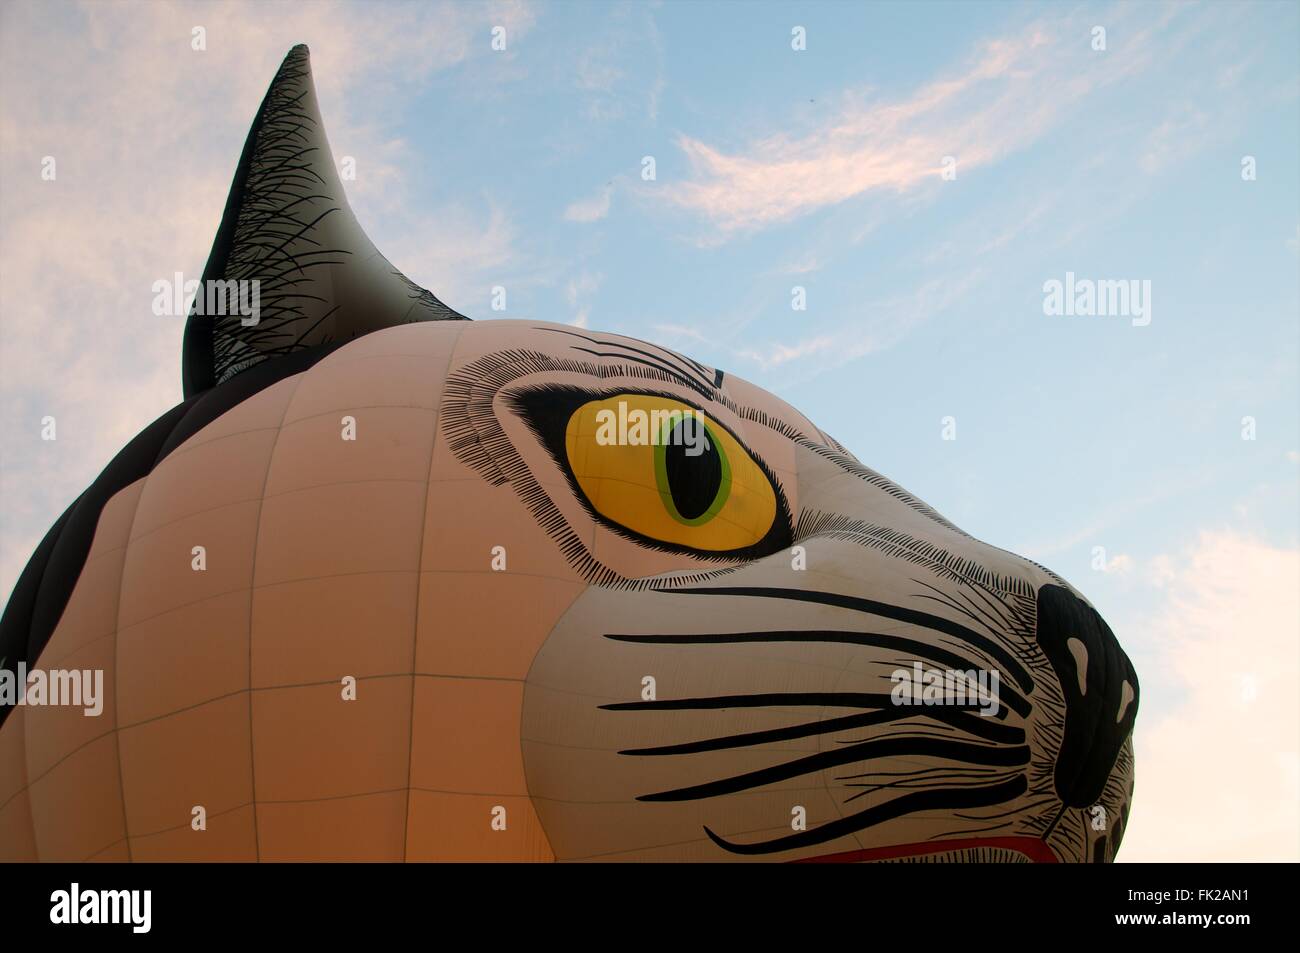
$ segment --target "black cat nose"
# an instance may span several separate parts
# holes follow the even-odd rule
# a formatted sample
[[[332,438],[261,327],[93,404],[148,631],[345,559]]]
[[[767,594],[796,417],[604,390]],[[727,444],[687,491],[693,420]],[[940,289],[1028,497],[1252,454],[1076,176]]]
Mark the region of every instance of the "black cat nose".
[[[1096,802],[1103,790],[1121,749],[1132,730],[1138,707],[1138,682],[1135,670],[1108,626],[1094,608],[1063,586],[1045,584],[1038,592],[1037,619],[1037,639],[1058,677],[1066,704],[1063,737],[1055,768],[1055,789],[1064,805],[1083,808]]]

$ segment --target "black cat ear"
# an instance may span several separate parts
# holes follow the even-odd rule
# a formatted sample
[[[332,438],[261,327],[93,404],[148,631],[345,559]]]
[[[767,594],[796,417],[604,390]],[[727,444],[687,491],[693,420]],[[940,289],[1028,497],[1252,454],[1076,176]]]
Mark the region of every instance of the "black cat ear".
[[[183,359],[184,392],[186,397],[220,384],[255,364],[304,349],[341,341],[398,324],[431,320],[467,320],[393,267],[364,233],[347,202],[320,116],[306,45],[297,45],[288,53],[268,90],[247,137],[222,218],[185,331]]]

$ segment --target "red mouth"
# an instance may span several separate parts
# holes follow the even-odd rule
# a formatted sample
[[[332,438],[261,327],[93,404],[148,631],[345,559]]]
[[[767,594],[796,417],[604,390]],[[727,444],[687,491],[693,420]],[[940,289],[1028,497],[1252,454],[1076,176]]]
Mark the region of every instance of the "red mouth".
[[[949,851],[985,847],[1014,851],[1037,863],[1057,863],[1058,859],[1049,846],[1041,839],[1027,836],[962,838],[894,845],[802,858],[792,863],[848,863],[877,861],[920,856]]]

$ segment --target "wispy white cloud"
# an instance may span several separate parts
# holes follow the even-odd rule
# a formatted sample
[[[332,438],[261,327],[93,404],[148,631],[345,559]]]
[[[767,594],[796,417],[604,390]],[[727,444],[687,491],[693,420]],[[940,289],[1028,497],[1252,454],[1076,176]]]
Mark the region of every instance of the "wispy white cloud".
[[[1300,629],[1300,550],[1279,548],[1230,532],[1205,533],[1185,551],[1162,558],[1159,578],[1167,595],[1162,608],[1144,623],[1156,652],[1143,663],[1152,678],[1172,680],[1182,700],[1161,710],[1140,710],[1135,737],[1136,781],[1134,804],[1119,859],[1129,861],[1300,861],[1300,697],[1295,690],[1300,674],[1297,633]]]
[[[927,280],[912,290],[883,300],[863,302],[863,310],[872,315],[870,321],[858,321],[791,341],[768,341],[733,351],[738,359],[755,363],[765,372],[787,365],[799,364],[799,370],[806,377],[885,349],[904,337],[916,326],[946,311],[967,295],[984,276],[983,270],[977,267],[964,272]]]
[[[1139,162],[1142,171],[1153,175],[1176,161],[1196,152],[1209,137],[1211,130],[1210,117],[1202,110],[1190,103],[1183,103],[1159,125],[1148,133]]]
[[[516,226],[504,209],[489,202],[486,208],[457,205],[441,208],[436,215],[421,214],[417,208],[389,217],[383,227],[371,230],[371,237],[395,266],[418,284],[431,290],[448,305],[474,318],[488,305],[491,286],[504,283],[503,272],[518,276],[523,257],[516,247]],[[528,282],[511,280],[512,287]]]
[[[794,360],[825,353],[833,349],[836,344],[836,338],[830,335],[820,335],[803,339],[793,343],[772,343],[760,350],[752,349],[744,349],[739,352],[740,356],[756,362],[766,371]]]
[[[1127,575],[1133,572],[1136,566],[1136,560],[1130,555],[1121,553],[1111,557],[1106,561],[1103,571],[1108,574],[1123,575]]]
[[[1132,522],[1136,516],[1160,504],[1203,489],[1220,481],[1229,470],[1229,465],[1221,460],[1206,464],[1196,471],[1161,475],[1161,479],[1152,479],[1146,492],[1133,492],[1109,504],[1093,507],[1091,517],[1084,525],[1061,533],[1053,538],[1027,541],[1013,541],[1010,548],[1034,560],[1051,565],[1058,562],[1063,554],[1072,554],[1079,559],[1094,546],[1118,539],[1123,540],[1127,535],[1123,527]],[[1155,568],[1163,563],[1158,556],[1150,565]]]
[[[354,208],[380,247],[399,267],[453,301],[473,291],[480,269],[508,258],[512,230],[506,214],[424,209],[423,223],[403,212],[405,141],[388,133],[388,120],[431,74],[491,53],[490,25],[506,24],[513,40],[527,35],[536,13],[523,3],[374,5],[362,16],[344,5],[41,3],[5,3],[0,34],[0,171],[6,186],[0,194],[0,369],[5,395],[0,421],[8,436],[0,453],[0,493],[5,501],[0,536],[0,594],[8,592],[39,538],[62,510],[133,435],[180,399],[181,318],[151,314],[152,283],[177,271],[197,279],[209,251],[244,138],[261,97],[285,53],[299,41],[310,45],[319,98],[335,153],[357,158],[357,179],[346,183]],[[58,440],[40,441],[40,419],[56,417]],[[41,161],[47,154],[56,160],[57,179],[41,181]],[[206,50],[191,49],[193,27],[206,29]],[[451,220],[455,232],[428,224]]]
[[[583,223],[590,223],[604,219],[609,214],[614,188],[611,183],[604,186],[593,195],[576,201],[567,206],[564,212],[564,218],[568,221]]]
[[[816,255],[811,253],[802,256],[790,262],[778,269],[779,273],[796,275],[813,273],[822,269],[822,264]]]
[[[1086,22],[1078,17],[1034,24],[1016,34],[984,43],[963,67],[894,101],[854,95],[822,126],[798,138],[780,131],[731,152],[686,134],[677,138],[692,167],[692,178],[668,190],[672,201],[707,218],[724,236],[770,226],[872,192],[899,193],[942,178],[945,157],[954,157],[959,175],[1010,155],[1037,140],[1094,91],[1142,68],[1148,59],[1143,46],[1152,40],[1151,32],[1134,33],[1103,55],[1090,49]],[[1098,56],[1107,56],[1104,67],[1098,65]]]
[[[574,311],[574,317],[567,323],[579,327],[587,327],[591,309],[591,299],[599,287],[602,279],[601,275],[584,271],[579,275],[568,282],[565,289],[565,297],[568,304]]]
[[[611,92],[615,86],[624,76],[624,71],[612,62],[612,49],[588,47],[579,58],[576,67],[577,76],[575,81],[580,89],[587,91]]]
[[[574,65],[574,85],[586,95],[584,110],[587,118],[600,121],[645,117],[652,122],[657,119],[660,101],[665,87],[662,41],[652,6],[641,4],[620,4],[610,8],[599,35],[581,50]]]
[[[711,343],[710,338],[697,328],[678,324],[665,323],[652,324],[652,329],[662,336],[670,339],[687,340],[705,344]]]

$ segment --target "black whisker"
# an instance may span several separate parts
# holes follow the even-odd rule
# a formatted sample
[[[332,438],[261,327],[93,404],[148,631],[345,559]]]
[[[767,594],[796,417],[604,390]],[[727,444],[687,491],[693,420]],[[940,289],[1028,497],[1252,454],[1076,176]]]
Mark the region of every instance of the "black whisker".
[[[1022,774],[1010,780],[996,785],[962,788],[951,788],[910,793],[810,830],[751,844],[740,844],[723,839],[706,826],[704,830],[713,842],[722,848],[736,854],[759,855],[812,846],[830,841],[914,812],[979,807],[1006,802],[1020,796],[1027,790],[1028,784]]]
[[[669,588],[660,591],[679,594],[776,598],[810,602],[854,610],[897,620],[954,636],[981,649],[1011,674],[1026,695],[1032,692],[1034,684],[1029,672],[1003,647],[990,638],[954,621],[928,613],[876,601],[835,593],[771,587],[716,587],[712,588]]]
[[[1032,819],[1038,808],[1055,803],[1055,798],[1049,796],[1024,804],[1017,805],[1013,808],[1002,813],[991,815],[984,815],[978,818],[958,813],[954,815],[965,820],[976,819],[987,820],[1018,817]],[[1046,835],[1042,835],[1045,840]]]
[[[1017,610],[1010,609],[1005,604],[991,599],[987,591],[981,586],[972,587],[973,593],[977,596],[999,616],[1004,619],[1007,630],[1013,631],[1019,628],[1012,616],[1019,614]]]
[[[650,644],[727,644],[777,642],[818,642],[861,645],[917,654],[930,661],[944,664],[955,670],[964,671],[977,667],[972,661],[957,653],[910,638],[873,633],[849,632],[826,630],[796,630],[743,633],[648,635],[605,634],[606,638],[617,641]],[[1006,705],[1022,717],[1028,717],[1032,709],[1030,703],[1008,686],[1000,689],[999,696],[1005,699]],[[1005,710],[999,706],[998,718],[1005,717]]]
[[[1030,754],[1028,746],[998,747],[936,739],[885,738],[803,757],[782,764],[698,785],[638,796],[637,800],[654,802],[692,800],[709,798],[762,786],[828,768],[876,758],[899,757],[938,757],[966,763],[998,767],[1020,766],[1028,763]]]
[[[953,709],[896,708],[892,711],[882,711],[865,714],[846,716],[781,728],[744,733],[671,745],[621,750],[618,754],[640,756],[659,756],[687,754],[766,744],[891,723],[913,717],[927,717],[951,723],[970,734],[992,742],[1018,744],[1024,741],[1024,729],[995,722]],[[848,743],[862,743],[858,740]]]
[[[923,595],[918,597],[938,601],[996,632],[1013,628],[1009,619],[1003,618],[971,603],[964,599],[965,605],[957,603],[955,600],[959,594],[949,595],[923,581],[914,579],[913,581],[937,594],[949,597],[946,599]]]
[[[884,709],[896,707],[888,694],[837,692],[763,693],[612,703],[599,706],[601,710],[622,711],[670,710],[698,710],[761,707],[790,707],[809,706]]]
[[[1066,812],[1068,805],[1062,804],[1060,808],[1042,835],[1044,841],[1050,835]]]
[[[963,836],[968,836],[978,834],[984,834],[996,831],[1005,830],[1012,826],[1010,821],[983,827],[964,828],[962,831]],[[963,815],[957,815],[967,819],[983,819],[981,818],[974,818]]]
[[[963,784],[970,780],[969,776],[957,776],[947,777],[940,775],[926,778],[905,778],[882,784],[868,784],[846,785],[852,787],[861,787],[865,789],[845,799],[843,803],[848,804],[862,797],[885,790],[910,788],[920,785],[926,785],[926,789],[937,787],[942,781],[950,781]],[[1003,781],[1019,776],[1015,773],[1003,775],[987,779],[991,781]],[[957,784],[950,784],[946,787],[953,787]]]
[[[965,780],[988,778],[988,770],[981,767],[966,768],[948,765],[938,765],[932,767],[901,772],[872,771],[866,777],[891,778],[922,783],[932,780]],[[845,788],[872,788],[880,786],[892,786],[893,781],[885,785],[879,782],[856,781],[842,784]],[[837,783],[843,779],[836,778]]]
[[[888,723],[903,717],[902,713],[879,711],[866,714],[847,716],[782,728],[731,735],[691,742],[653,747],[621,750],[618,754],[640,756],[657,756],[687,754],[766,744]]]

